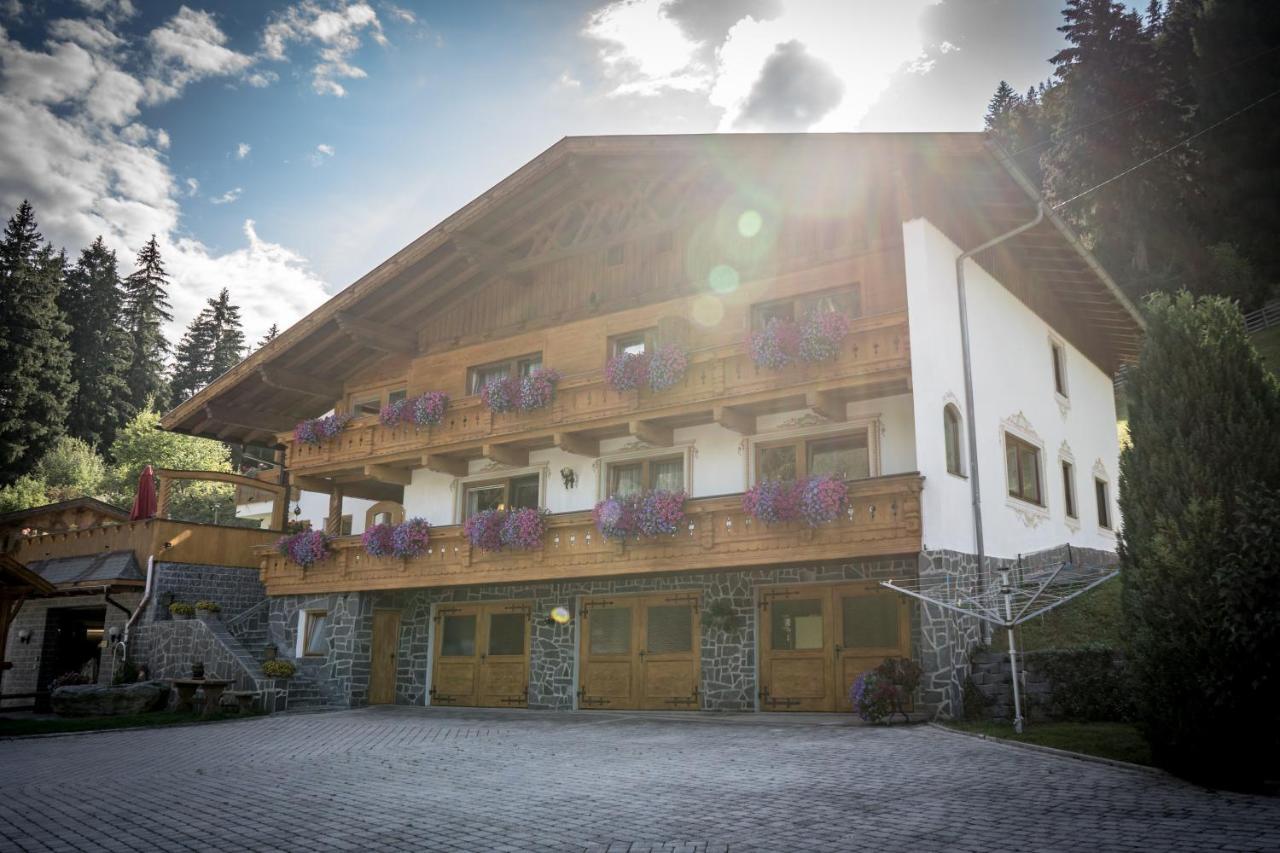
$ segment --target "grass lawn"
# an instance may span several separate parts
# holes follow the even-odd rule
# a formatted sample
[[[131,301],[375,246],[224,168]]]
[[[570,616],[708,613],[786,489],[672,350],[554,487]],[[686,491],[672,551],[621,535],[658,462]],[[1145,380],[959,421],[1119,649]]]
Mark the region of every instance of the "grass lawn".
[[[0,737],[76,732],[110,729],[162,726],[189,723],[215,722],[223,720],[246,719],[260,715],[259,713],[243,714],[219,714],[206,718],[201,717],[198,713],[167,711],[141,714],[103,717],[73,718],[0,718]]]
[[[1016,734],[1011,723],[999,722],[958,722],[947,725],[960,731],[984,735],[1150,766],[1152,762],[1149,747],[1133,724],[1108,722],[1090,723],[1054,722],[1028,722],[1022,734]]]

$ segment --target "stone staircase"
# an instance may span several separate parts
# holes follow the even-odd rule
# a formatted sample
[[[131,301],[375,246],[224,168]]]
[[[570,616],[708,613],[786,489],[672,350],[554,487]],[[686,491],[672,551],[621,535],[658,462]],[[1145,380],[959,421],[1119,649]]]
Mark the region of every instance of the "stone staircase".
[[[286,681],[270,679],[261,672],[261,665],[267,658],[267,647],[271,641],[266,600],[227,622],[229,645],[234,644],[243,658],[255,674],[258,681],[257,690],[285,689],[285,695],[272,702],[275,710],[302,710],[329,707],[321,690],[323,661],[303,659],[294,661],[298,668],[294,677]]]

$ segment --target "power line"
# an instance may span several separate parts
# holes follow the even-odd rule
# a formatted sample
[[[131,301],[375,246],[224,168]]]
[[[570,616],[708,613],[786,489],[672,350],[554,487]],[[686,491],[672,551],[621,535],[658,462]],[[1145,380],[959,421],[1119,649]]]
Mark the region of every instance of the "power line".
[[[1120,179],[1183,146],[1197,138],[1217,128],[1247,111],[1280,93],[1280,89],[1276,89],[1209,126],[1188,136],[1177,143],[1091,187],[1057,204],[1053,205],[1052,210],[1057,210],[1080,199],[1113,182]]]

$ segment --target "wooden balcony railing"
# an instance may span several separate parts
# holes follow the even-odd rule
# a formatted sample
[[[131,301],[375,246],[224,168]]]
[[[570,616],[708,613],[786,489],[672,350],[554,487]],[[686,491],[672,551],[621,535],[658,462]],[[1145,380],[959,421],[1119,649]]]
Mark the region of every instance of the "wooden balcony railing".
[[[909,371],[909,351],[906,313],[899,312],[858,319],[835,360],[774,370],[757,368],[742,343],[691,353],[689,370],[680,385],[655,394],[647,391],[615,392],[605,383],[601,370],[564,378],[557,387],[555,400],[547,409],[524,413],[490,413],[475,394],[453,400],[443,422],[428,429],[402,425],[386,428],[372,415],[351,422],[340,436],[317,445],[300,444],[285,436],[288,468],[303,474],[398,459],[409,459],[422,452],[445,453],[503,438],[516,439],[567,430],[605,427],[638,417],[653,418],[673,417],[714,405],[737,406],[761,403],[810,390],[820,391],[846,388],[873,381],[886,371]]]
[[[281,534],[253,528],[229,527],[159,518],[152,518],[30,537],[20,540],[14,556],[23,564],[44,559],[93,555],[126,550],[133,551],[140,566],[145,568],[147,558],[154,555],[158,561],[201,564],[253,567],[261,562],[254,548],[271,544]]]
[[[783,564],[917,553],[921,546],[920,492],[923,478],[911,473],[859,481],[850,486],[850,509],[844,518],[814,529],[798,524],[768,526],[751,520],[742,512],[740,494],[688,500],[685,527],[674,536],[621,543],[603,538],[594,526],[589,511],[552,515],[540,551],[491,553],[472,548],[458,526],[433,528],[428,553],[414,559],[376,558],[366,555],[357,536],[338,539],[336,554],[305,569],[269,549],[261,547],[262,579],[271,595],[524,582],[771,564]]]

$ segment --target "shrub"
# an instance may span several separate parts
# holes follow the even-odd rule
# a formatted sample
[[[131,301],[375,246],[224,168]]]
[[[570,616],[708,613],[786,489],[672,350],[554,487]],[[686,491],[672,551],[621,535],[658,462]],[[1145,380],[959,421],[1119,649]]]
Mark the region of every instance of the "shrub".
[[[221,607],[219,603],[209,600],[200,600],[194,605],[195,609],[211,613],[216,613],[221,612]]]
[[[1246,334],[1238,308],[1223,298],[1196,299],[1184,294],[1153,296],[1147,303],[1148,326],[1139,362],[1125,377],[1131,443],[1121,454],[1119,498],[1124,522],[1120,545],[1123,604],[1139,721],[1157,764],[1201,781],[1234,786],[1258,785],[1273,768],[1266,757],[1280,754],[1280,731],[1273,722],[1280,700],[1280,387],[1263,365]]]
[[[293,677],[297,671],[296,665],[290,661],[281,659],[272,659],[263,662],[261,668],[264,675],[270,678],[283,679],[287,679]]]
[[[304,568],[328,557],[333,550],[331,538],[321,531],[308,529],[279,538],[275,545],[277,552]]]
[[[140,670],[136,663],[128,659],[122,661],[114,672],[112,680],[112,685],[118,685],[136,683],[141,675]]]
[[[987,719],[987,712],[991,702],[976,684],[971,676],[966,676],[962,689],[962,715],[964,720],[972,722]]]
[[[1035,652],[1024,657],[1025,665],[1045,677],[1051,683],[1050,692],[1042,710],[1051,718],[1086,722],[1103,721],[1126,721],[1132,718],[1132,702],[1122,664],[1117,662],[1114,650],[1103,645],[1083,648]]]
[[[188,603],[175,601],[170,604],[168,609],[171,614],[177,616],[192,616],[195,612],[194,606]]]

